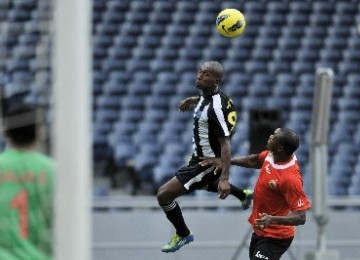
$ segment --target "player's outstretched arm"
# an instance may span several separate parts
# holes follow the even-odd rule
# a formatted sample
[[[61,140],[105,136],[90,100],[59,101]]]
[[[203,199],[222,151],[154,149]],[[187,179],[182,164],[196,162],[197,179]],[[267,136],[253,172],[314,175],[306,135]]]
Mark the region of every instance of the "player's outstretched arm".
[[[255,220],[255,227],[259,229],[263,229],[272,224],[291,226],[293,226],[304,225],[306,221],[306,210],[301,210],[303,211],[295,211],[291,212],[286,216],[275,216],[269,215],[265,213],[259,213],[259,218]]]
[[[191,106],[196,104],[200,99],[200,97],[198,96],[191,96],[193,97],[188,97],[180,101],[178,107],[181,112],[184,112],[190,110]]]
[[[231,164],[248,168],[252,168],[259,169],[261,168],[262,164],[259,158],[259,154],[253,154],[245,156],[233,157],[231,160]]]
[[[262,165],[259,159],[259,158],[258,154],[254,154],[246,156],[233,157],[231,160],[231,165],[235,165],[250,168],[260,169]],[[212,165],[216,166],[215,173],[222,169],[222,162],[220,158],[200,157],[201,162],[200,160],[199,164],[202,166]]]

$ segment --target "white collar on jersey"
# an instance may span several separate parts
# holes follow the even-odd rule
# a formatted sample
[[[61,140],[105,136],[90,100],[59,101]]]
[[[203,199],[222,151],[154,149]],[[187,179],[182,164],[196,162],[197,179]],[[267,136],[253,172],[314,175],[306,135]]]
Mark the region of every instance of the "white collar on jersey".
[[[273,168],[278,169],[285,169],[290,167],[294,165],[297,160],[297,158],[295,154],[292,155],[292,158],[288,163],[284,164],[276,164],[274,161],[273,155],[270,151],[269,154],[266,156],[265,161],[268,161],[271,165]]]

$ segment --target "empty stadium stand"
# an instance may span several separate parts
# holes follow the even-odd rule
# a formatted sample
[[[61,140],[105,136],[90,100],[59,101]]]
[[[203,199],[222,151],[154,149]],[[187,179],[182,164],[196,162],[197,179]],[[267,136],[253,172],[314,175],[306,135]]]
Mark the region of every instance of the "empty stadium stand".
[[[93,128],[94,161],[98,163],[104,160],[112,151],[118,165],[123,165],[129,158],[134,161],[142,181],[157,187],[185,163],[191,151],[191,112],[182,113],[177,110],[177,103],[186,96],[198,94],[194,84],[196,68],[199,63],[208,59],[217,60],[224,64],[226,73],[222,86],[233,98],[237,107],[240,121],[232,145],[235,153],[244,154],[248,153],[248,109],[264,107],[281,109],[285,125],[299,132],[303,141],[297,154],[306,177],[310,173],[308,147],[315,69],[320,66],[330,66],[335,73],[329,142],[329,192],[333,195],[360,195],[360,36],[359,32],[360,8],[358,1],[352,0],[325,1],[317,0],[310,1],[302,0],[195,1],[187,0],[172,1],[124,0],[93,0],[93,83],[94,105]],[[49,2],[30,0],[0,1],[0,28],[7,33],[0,40],[0,83],[7,99],[14,100],[24,99],[30,102],[48,103],[51,84],[50,54],[51,50]],[[223,38],[215,30],[215,16],[224,8],[236,8],[244,12],[247,22],[247,28],[242,36],[232,39]],[[247,169],[232,169],[234,182],[243,187],[253,185],[253,173]]]

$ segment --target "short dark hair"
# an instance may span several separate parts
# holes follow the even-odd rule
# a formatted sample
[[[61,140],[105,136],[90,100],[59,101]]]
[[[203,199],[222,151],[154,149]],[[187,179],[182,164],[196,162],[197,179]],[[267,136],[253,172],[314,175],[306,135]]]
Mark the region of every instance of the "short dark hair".
[[[33,143],[36,139],[37,135],[36,126],[36,109],[34,106],[27,104],[19,104],[10,108],[5,112],[4,119],[4,130],[5,136],[9,138],[14,144],[19,145],[27,145]]]
[[[222,64],[217,61],[207,61],[203,64],[206,64],[210,66],[211,67],[211,71],[220,79],[222,79],[223,74],[224,70],[223,66],[222,65]]]
[[[299,135],[294,131],[288,128],[280,128],[279,130],[279,134],[277,137],[278,141],[283,147],[286,153],[290,155],[292,154],[298,149],[299,145]]]

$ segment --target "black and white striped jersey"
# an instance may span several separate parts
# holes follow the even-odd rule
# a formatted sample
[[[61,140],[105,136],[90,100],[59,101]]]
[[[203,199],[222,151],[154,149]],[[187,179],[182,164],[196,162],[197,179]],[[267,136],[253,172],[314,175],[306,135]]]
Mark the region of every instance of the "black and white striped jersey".
[[[194,118],[193,135],[193,157],[199,157],[203,156],[212,157],[221,157],[221,147],[218,139],[222,137],[231,137],[235,131],[237,118],[237,114],[232,100],[228,95],[220,90],[212,95],[205,97],[201,96],[199,101],[195,109],[193,117]]]

